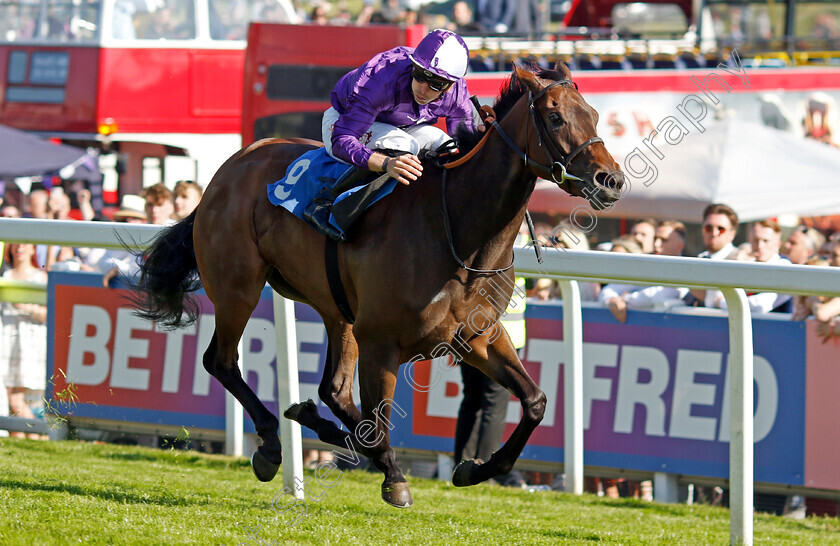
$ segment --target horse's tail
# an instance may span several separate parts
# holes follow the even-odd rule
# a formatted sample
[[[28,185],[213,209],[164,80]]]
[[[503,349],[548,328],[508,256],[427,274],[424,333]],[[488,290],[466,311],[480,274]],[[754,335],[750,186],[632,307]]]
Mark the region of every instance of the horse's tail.
[[[188,216],[162,231],[143,255],[140,278],[135,292],[130,298],[135,308],[135,315],[172,329],[193,324],[198,316],[198,306],[191,293],[199,289],[201,285],[194,249],[193,234],[195,211]]]

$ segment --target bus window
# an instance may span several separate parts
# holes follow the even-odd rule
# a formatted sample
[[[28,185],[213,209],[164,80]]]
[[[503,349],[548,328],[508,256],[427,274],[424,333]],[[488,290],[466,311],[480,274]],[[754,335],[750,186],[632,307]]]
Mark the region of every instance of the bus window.
[[[264,21],[280,23],[299,23],[300,19],[290,0],[209,0],[210,34],[212,39],[219,40],[245,40],[247,36],[247,26],[252,21]]]
[[[836,2],[820,2],[804,0],[796,3],[796,11],[795,34],[801,49],[822,50],[835,50],[840,48],[840,5]]]
[[[89,43],[97,41],[99,36],[99,19],[101,8],[101,0],[4,0],[0,5],[0,40],[9,42],[32,41],[56,43]]]
[[[148,187],[154,185],[163,181],[163,164],[161,158],[157,157],[144,157],[142,160],[142,187]]]
[[[772,43],[779,47],[780,41],[785,35],[785,13],[786,7],[784,3],[769,4],[735,3],[728,0],[718,1],[708,2],[711,12],[713,31],[717,40],[724,46],[741,48],[745,50],[769,47]]]
[[[185,179],[194,180],[197,175],[197,163],[194,158],[186,156],[169,156],[159,157],[147,156],[142,158],[142,186],[145,188],[162,182],[171,189],[177,181]]]
[[[194,4],[192,0],[163,0],[149,11],[146,2],[135,2],[131,0],[118,0],[116,4],[120,6],[119,12],[115,4],[114,21],[114,38],[125,39],[131,39],[132,28],[126,24],[125,17],[130,13],[132,17],[132,22],[134,37],[141,40],[183,40],[196,39],[196,22]]]

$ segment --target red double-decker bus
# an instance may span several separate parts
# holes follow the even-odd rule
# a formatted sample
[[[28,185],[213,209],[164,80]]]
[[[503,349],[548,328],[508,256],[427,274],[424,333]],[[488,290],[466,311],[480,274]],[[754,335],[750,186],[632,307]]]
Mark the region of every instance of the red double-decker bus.
[[[559,59],[569,64],[575,80],[588,102],[600,113],[599,132],[622,167],[643,187],[645,169],[652,172],[661,152],[652,143],[662,125],[675,116],[689,96],[699,109],[702,103],[705,126],[731,117],[748,123],[764,124],[801,138],[813,138],[840,145],[840,66],[812,64],[830,56],[831,52],[802,54],[813,63],[797,66],[779,61],[786,53],[719,46],[705,51],[696,49],[696,42],[685,37],[645,41],[630,39],[529,40],[518,37],[465,37],[471,51],[471,70],[466,77],[469,88],[484,104],[491,104],[504,81],[510,77],[512,62],[536,62],[547,67]],[[415,45],[423,35],[395,27],[295,27],[255,22],[249,29],[243,97],[242,133],[244,144],[264,137],[298,137],[321,139],[321,116],[329,106],[329,93],[342,74],[366,61],[372,54],[397,45]],[[531,202],[531,210],[553,214],[568,213],[581,203],[552,187],[544,192],[539,184]],[[682,119],[688,133],[692,120]]]
[[[171,184],[180,179],[192,179],[205,186],[219,165],[242,144],[239,132],[242,101],[242,77],[247,24],[252,20],[297,21],[290,0],[7,0],[0,4],[0,123],[99,151],[107,202],[116,203],[119,193],[137,193],[143,187],[161,181]]]
[[[415,46],[425,36],[426,29],[421,25],[406,27],[383,25],[361,27],[288,25],[267,23],[254,23],[249,27],[248,44],[245,65],[245,85],[241,128],[243,144],[266,137],[304,137],[321,140],[321,115],[329,107],[330,93],[337,81],[347,72],[358,67],[379,52],[402,45]]]

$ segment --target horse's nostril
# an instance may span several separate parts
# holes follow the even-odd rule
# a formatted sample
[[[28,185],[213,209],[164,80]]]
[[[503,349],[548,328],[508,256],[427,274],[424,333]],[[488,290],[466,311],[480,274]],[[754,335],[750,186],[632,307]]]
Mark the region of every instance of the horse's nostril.
[[[624,175],[620,171],[608,172],[602,172],[597,173],[595,177],[596,183],[609,190],[621,190],[624,184]]]

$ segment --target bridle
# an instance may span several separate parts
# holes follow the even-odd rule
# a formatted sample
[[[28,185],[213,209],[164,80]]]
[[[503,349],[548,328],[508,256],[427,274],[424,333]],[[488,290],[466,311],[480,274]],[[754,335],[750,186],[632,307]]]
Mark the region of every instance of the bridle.
[[[537,134],[540,147],[545,147],[550,163],[548,167],[529,158],[528,141],[528,135],[529,125],[526,129],[525,152],[520,151],[500,127],[497,129],[507,144],[512,147],[524,161],[527,167],[529,163],[539,170],[547,174],[556,184],[561,185],[568,180],[582,181],[582,179],[569,173],[569,165],[578,154],[590,145],[597,143],[603,143],[603,139],[596,136],[585,141],[565,156],[550,137],[544,119],[537,114],[536,102],[551,89],[559,85],[564,87],[573,86],[577,90],[577,84],[570,80],[561,80],[548,85],[535,95],[529,90],[529,98],[528,105],[533,123],[537,130]],[[556,171],[559,169],[560,180],[558,180]]]
[[[577,84],[571,80],[560,80],[547,85],[535,95],[529,90],[528,104],[530,116],[537,131],[539,146],[545,148],[551,165],[544,165],[532,159],[529,152],[529,135],[530,125],[527,118],[525,121],[526,125],[525,151],[523,152],[502,128],[493,115],[493,120],[481,141],[470,153],[456,161],[443,165],[442,180],[442,207],[445,231],[452,255],[460,267],[470,272],[498,274],[513,267],[513,258],[508,266],[498,269],[477,269],[468,267],[459,257],[455,251],[446,203],[446,170],[461,165],[471,158],[483,145],[489,137],[492,130],[497,131],[504,141],[524,162],[526,167],[532,166],[560,186],[567,181],[582,181],[582,179],[569,173],[568,168],[570,163],[579,153],[592,144],[603,143],[603,139],[596,136],[587,140],[571,151],[568,155],[564,155],[551,138],[544,120],[537,113],[535,103],[551,89],[559,85],[566,86],[574,86],[577,90]],[[476,108],[482,111],[475,96],[471,97]],[[535,245],[539,262],[541,262],[539,248]],[[529,227],[533,234],[533,229],[529,221]]]
[[[523,152],[502,128],[488,107],[482,107],[478,102],[476,97],[471,97],[477,110],[491,112],[493,120],[481,141],[467,154],[455,161],[442,165],[445,170],[459,166],[471,159],[486,142],[494,130],[499,133],[503,140],[524,162],[526,166],[533,166],[549,179],[560,185],[569,180],[582,181],[582,179],[568,172],[569,164],[579,153],[589,146],[596,143],[603,143],[603,139],[599,137],[590,138],[571,151],[568,155],[564,155],[557,147],[549,135],[548,129],[543,119],[537,115],[536,102],[551,89],[559,85],[566,86],[574,86],[577,90],[577,84],[571,80],[560,80],[549,84],[534,96],[529,89],[528,105],[530,116],[537,131],[539,146],[545,148],[551,165],[543,165],[530,157],[528,136],[530,127],[526,118],[526,136],[525,151]]]

